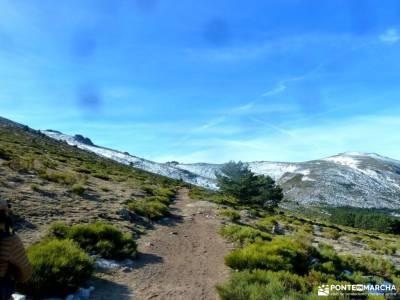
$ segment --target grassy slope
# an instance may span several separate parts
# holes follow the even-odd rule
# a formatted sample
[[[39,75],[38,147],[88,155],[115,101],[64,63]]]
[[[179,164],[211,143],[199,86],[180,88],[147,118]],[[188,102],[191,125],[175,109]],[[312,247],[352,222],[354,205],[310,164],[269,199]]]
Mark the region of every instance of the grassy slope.
[[[132,226],[140,230],[139,225],[133,225],[122,216],[121,211],[129,200],[143,198],[149,188],[178,186],[178,182],[173,180],[129,167],[100,157],[93,154],[51,139],[35,131],[28,128],[0,122],[0,196],[10,200],[15,214],[16,226],[25,241],[34,241],[40,238],[41,233],[54,221],[59,220],[75,223],[83,223],[101,220],[111,222],[128,231],[132,230]]]
[[[400,284],[400,240],[398,235],[384,234],[379,232],[354,228],[335,224],[328,222],[322,214],[311,214],[299,211],[281,210],[275,215],[269,215],[260,208],[248,207],[226,200],[223,196],[217,193],[198,188],[192,188],[190,194],[192,198],[206,200],[222,204],[221,215],[226,217],[226,225],[221,228],[220,233],[229,241],[236,245],[236,249],[225,257],[225,263],[234,270],[229,281],[217,287],[221,299],[235,299],[239,300],[254,299],[318,299],[316,288],[321,284],[339,284],[358,283],[382,282],[383,278],[397,285]],[[233,212],[240,213],[240,219],[232,218]],[[276,234],[277,223],[281,234]],[[383,299],[383,297],[376,297],[373,299]],[[225,213],[228,209],[230,214]]]
[[[285,231],[286,234],[293,235],[304,234],[310,236],[313,243],[321,243],[331,245],[340,254],[350,254],[358,256],[365,255],[371,255],[392,261],[396,265],[400,265],[400,237],[396,235],[339,225],[331,222],[321,213],[306,211],[303,208],[303,213],[298,210],[281,210],[278,215],[271,218],[269,226],[271,230],[274,224],[271,220],[276,220]],[[229,206],[229,202],[220,200],[224,198],[216,192],[194,187],[191,191],[191,197],[195,199],[201,199],[219,203]],[[261,220],[266,214],[261,210],[237,206],[236,210],[241,212],[241,216],[247,216],[238,221],[242,223],[252,225]]]

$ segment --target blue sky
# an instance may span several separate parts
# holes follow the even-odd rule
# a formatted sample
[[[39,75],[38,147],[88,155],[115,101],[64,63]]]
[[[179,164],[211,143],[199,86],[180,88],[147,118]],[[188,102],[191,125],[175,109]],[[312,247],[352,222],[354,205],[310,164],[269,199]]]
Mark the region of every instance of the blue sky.
[[[223,162],[231,159],[248,161],[259,160],[300,161],[324,157],[346,151],[374,152],[400,160],[400,2],[359,0],[337,1],[283,0],[279,1],[165,0],[112,1],[44,1],[0,0],[0,115],[39,129],[55,129],[70,134],[80,133],[91,138],[95,143],[158,161],[178,160],[184,162]]]

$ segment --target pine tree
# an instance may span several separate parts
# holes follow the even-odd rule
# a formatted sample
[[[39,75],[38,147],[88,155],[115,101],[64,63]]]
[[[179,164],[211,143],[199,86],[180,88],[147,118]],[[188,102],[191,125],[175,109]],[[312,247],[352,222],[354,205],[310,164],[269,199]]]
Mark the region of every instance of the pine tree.
[[[249,169],[247,164],[240,162],[231,161],[223,166],[216,175],[220,191],[236,198],[240,202],[250,204],[255,204],[262,205],[266,208],[272,210],[276,208],[283,199],[283,195],[282,190],[270,176],[256,175]]]

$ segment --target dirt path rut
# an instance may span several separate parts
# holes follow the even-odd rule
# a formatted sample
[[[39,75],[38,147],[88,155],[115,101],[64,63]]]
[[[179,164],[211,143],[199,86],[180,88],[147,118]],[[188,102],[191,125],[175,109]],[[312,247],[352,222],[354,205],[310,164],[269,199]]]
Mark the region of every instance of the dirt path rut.
[[[188,198],[188,190],[182,189],[178,194],[177,199],[171,207],[171,216],[156,225],[154,229],[140,239],[139,244],[140,255],[132,271],[128,273],[121,271],[116,272],[112,277],[112,282],[107,281],[97,287],[92,299],[169,299],[200,300],[217,299],[215,284],[226,280],[229,275],[229,270],[224,264],[224,256],[229,252],[229,245],[217,234],[222,221],[216,216],[217,210],[215,204],[203,201],[194,201]]]

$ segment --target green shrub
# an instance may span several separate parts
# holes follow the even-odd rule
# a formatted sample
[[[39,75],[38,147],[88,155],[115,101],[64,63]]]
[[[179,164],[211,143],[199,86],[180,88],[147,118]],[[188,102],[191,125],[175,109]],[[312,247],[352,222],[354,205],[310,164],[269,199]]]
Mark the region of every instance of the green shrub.
[[[314,249],[311,247],[298,241],[296,241],[288,237],[282,237],[278,236],[269,242],[257,242],[253,244],[250,244],[241,249],[237,249],[233,251],[225,257],[225,263],[231,268],[240,270],[249,269],[263,269],[275,271],[284,270],[296,272],[298,274],[304,274],[309,270],[312,257],[315,253]]]
[[[107,174],[99,172],[95,172],[97,173],[92,174],[92,176],[97,178],[100,179],[107,181],[111,180],[110,179],[110,178]]]
[[[221,209],[219,212],[220,215],[227,218],[231,221],[234,222],[238,221],[241,217],[239,213],[236,211],[232,209]]]
[[[306,224],[304,224],[302,228],[303,228],[303,231],[307,233],[311,233],[311,235],[314,231],[313,225],[312,225],[308,223]]]
[[[147,186],[146,189],[146,193],[150,196],[148,196],[144,198],[148,201],[158,201],[163,203],[167,205],[169,205],[176,194],[176,190],[172,188],[159,188],[155,189],[151,187]]]
[[[324,226],[323,232],[325,233],[326,237],[336,240],[341,236],[341,234],[339,230],[335,228],[325,227]]]
[[[275,216],[269,216],[262,219],[256,223],[256,227],[263,231],[272,232],[275,225],[276,226],[278,224],[277,217]]]
[[[86,174],[91,174],[91,170],[87,169],[89,168],[81,167],[79,167],[75,169],[76,172]]]
[[[100,189],[104,192],[108,192],[111,190],[106,186],[101,186]]]
[[[312,269],[305,277],[311,286],[315,287],[321,284],[322,283],[326,283],[330,280],[335,280],[336,276],[331,274],[326,274]]]
[[[153,192],[155,188],[153,186],[149,185],[145,184],[147,185],[143,185],[142,188],[142,190],[148,195],[153,195]]]
[[[54,239],[52,238],[59,239],[66,239],[68,238],[68,234],[71,227],[72,226],[69,226],[65,223],[61,222],[57,222],[52,224],[48,231],[47,237],[50,239]]]
[[[349,239],[353,242],[361,242],[363,239],[361,236],[357,235],[352,235]]]
[[[313,265],[313,267],[316,271],[320,271],[326,274],[331,274],[337,276],[341,274],[344,269],[346,269],[341,259],[333,248],[332,246],[324,244],[320,244],[317,250],[318,251],[315,256],[318,262]]]
[[[236,242],[242,245],[245,244],[252,243],[256,241],[260,241],[265,240],[267,241],[273,239],[269,234],[249,226],[244,226],[234,224],[230,225],[223,226],[220,230],[220,234],[225,238],[232,242]]]
[[[62,223],[56,223],[51,226],[48,236],[51,238],[64,239],[70,239],[78,243],[80,247],[89,253],[97,254],[104,258],[117,259],[134,258],[137,253],[137,246],[131,235],[120,231],[112,225],[100,222],[90,224],[81,224],[70,227]]]
[[[46,170],[42,170],[40,171],[39,172],[39,177],[40,177],[49,181],[50,181],[62,184],[69,185],[75,184],[77,181],[77,177],[75,174],[67,172],[51,171]]]
[[[83,195],[85,191],[85,187],[81,184],[73,184],[70,189],[71,192],[77,195]]]
[[[32,277],[29,282],[23,285],[22,289],[31,296],[38,297],[47,297],[64,296],[74,291],[85,283],[91,276],[93,272],[93,261],[77,244],[70,240],[52,240],[31,245],[27,250],[28,257],[31,263],[33,271]]]
[[[233,196],[219,194],[210,199],[210,201],[221,205],[226,205],[230,206],[235,207],[239,205],[239,203]],[[205,200],[207,200],[206,198]]]
[[[303,222],[299,220],[296,219],[292,221],[292,224],[298,226],[302,226],[303,224]]]
[[[356,257],[348,255],[340,256],[340,257],[345,268],[349,270],[362,272],[366,275],[374,275],[389,279],[394,276],[399,274],[399,270],[397,270],[395,266],[389,261],[381,258],[370,256],[366,256]]]
[[[169,199],[171,199],[175,196],[176,192],[176,190],[169,188],[159,188],[152,191],[152,195],[155,196],[165,197]]]
[[[168,214],[168,207],[176,193],[176,190],[172,188],[162,188],[154,189],[148,186],[147,187],[149,196],[145,197],[144,199],[131,201],[128,204],[128,209],[138,214],[146,217],[153,220],[159,219]]]
[[[148,201],[144,199],[140,200],[131,201],[128,205],[128,209],[133,211],[138,214],[146,217],[153,220],[159,219],[168,214],[168,206],[158,201]]]
[[[31,183],[31,189],[34,191],[38,191],[36,192],[41,191],[40,186],[37,184],[33,183],[32,185]]]
[[[7,164],[9,168],[15,171],[22,172],[26,172],[30,171],[34,169],[34,161],[30,159],[26,159],[21,157],[15,157],[7,161],[6,166]]]
[[[171,202],[170,198],[163,196],[149,196],[143,199],[143,200],[147,202],[159,202],[164,204],[168,206],[172,203]]]
[[[236,207],[239,203],[234,197],[222,194],[218,192],[197,187],[192,187],[189,192],[189,197],[195,200],[201,200],[213,202],[218,204],[232,206],[232,207]]]
[[[0,158],[4,160],[9,160],[11,159],[11,155],[9,154],[7,150],[0,148]]]
[[[274,272],[262,270],[256,270],[252,271],[245,271],[234,273],[229,281],[217,286],[217,290],[221,299],[224,300],[264,300],[269,299],[273,300],[290,299],[307,299],[307,293],[311,291],[311,287],[307,282],[306,278],[284,271],[278,272]]]

